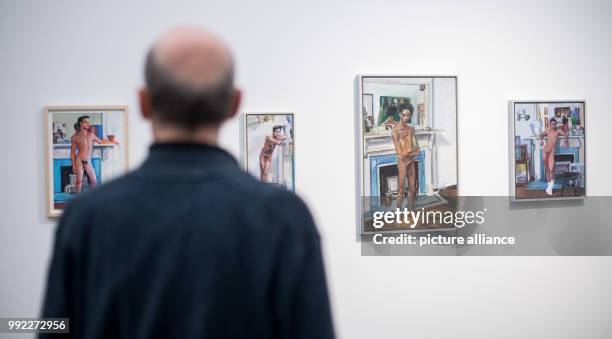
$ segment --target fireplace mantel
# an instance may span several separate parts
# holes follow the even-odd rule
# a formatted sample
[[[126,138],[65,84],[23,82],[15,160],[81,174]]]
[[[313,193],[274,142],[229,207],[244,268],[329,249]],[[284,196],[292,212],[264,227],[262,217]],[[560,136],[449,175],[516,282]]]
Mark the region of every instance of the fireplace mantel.
[[[369,155],[376,154],[384,154],[390,152],[394,152],[395,150],[392,140],[391,131],[383,133],[368,133],[364,134],[364,150],[363,155],[365,159]],[[443,130],[435,129],[426,130],[424,129],[415,129],[418,144],[419,148],[426,148],[431,150],[433,148],[435,140],[434,135],[443,133]]]
[[[380,184],[377,182],[372,182],[373,177],[371,164],[381,157],[393,156],[395,160],[396,151],[392,140],[391,131],[383,133],[368,133],[364,134],[363,169],[369,169],[364,171],[364,195],[368,196],[378,191],[373,187]],[[422,181],[421,188],[425,189],[425,194],[432,194],[437,184],[436,175],[435,136],[444,132],[443,130],[433,129],[428,130],[422,129],[415,129],[417,141],[421,153],[420,160],[421,164],[420,175],[423,177],[418,180]]]
[[[444,130],[438,129],[419,129],[415,128],[415,131],[417,135],[439,134],[444,132]],[[380,133],[365,133],[364,135],[364,139],[377,138],[382,137],[391,136],[391,131],[386,131],[388,132]]]

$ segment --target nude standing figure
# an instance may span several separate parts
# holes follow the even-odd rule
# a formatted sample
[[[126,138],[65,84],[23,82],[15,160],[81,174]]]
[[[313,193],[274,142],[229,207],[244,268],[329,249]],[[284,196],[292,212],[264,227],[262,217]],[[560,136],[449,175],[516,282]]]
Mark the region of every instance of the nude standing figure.
[[[392,137],[397,155],[398,178],[397,199],[397,208],[402,209],[404,186],[406,179],[408,182],[408,209],[413,210],[417,192],[416,181],[415,157],[419,154],[418,144],[414,128],[408,125],[413,109],[410,105],[400,106],[400,122],[397,123],[392,130]]]
[[[81,192],[84,173],[86,173],[89,179],[89,182],[91,189],[97,185],[96,175],[93,167],[91,163],[91,157],[93,153],[93,142],[100,144],[101,140],[91,131],[89,116],[85,115],[79,117],[75,126],[76,132],[71,138],[71,152],[72,170],[77,175],[76,182],[76,192]]]
[[[549,122],[549,127],[545,131],[540,134],[541,145],[543,145],[542,156],[545,168],[546,177],[548,184],[546,190],[547,195],[552,195],[552,190],[554,183],[554,170],[555,162],[554,158],[555,154],[555,150],[559,135],[563,136],[567,135],[561,130],[556,128],[557,124],[557,119],[551,118]],[[544,137],[547,137],[545,144],[544,142]]]
[[[263,182],[268,182],[268,175],[271,163],[272,155],[274,151],[276,146],[284,142],[288,138],[281,133],[282,129],[282,126],[278,125],[273,127],[273,132],[271,136],[267,135],[264,142],[259,158],[260,162],[260,180]]]

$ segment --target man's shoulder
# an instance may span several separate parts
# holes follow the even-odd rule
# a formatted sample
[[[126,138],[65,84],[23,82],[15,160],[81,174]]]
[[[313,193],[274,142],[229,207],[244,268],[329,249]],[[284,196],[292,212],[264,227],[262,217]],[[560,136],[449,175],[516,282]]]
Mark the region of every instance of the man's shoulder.
[[[233,214],[236,218],[231,217],[227,220],[245,220],[245,225],[263,232],[280,232],[310,239],[318,239],[318,234],[313,218],[305,202],[291,191],[271,184],[262,183],[246,172],[232,171],[231,175],[222,175],[210,181],[215,187],[194,185],[189,190],[190,200],[203,202],[189,213],[213,213],[226,215]],[[124,217],[130,217],[143,211],[150,211],[151,194],[147,191],[153,186],[136,173],[127,174],[97,187],[76,197],[69,203],[64,216],[69,228],[73,230],[67,233],[81,234],[74,229],[86,230],[88,224],[96,224],[102,222],[112,215],[115,220],[120,220]],[[211,211],[208,203],[211,196],[215,197],[215,211]],[[164,208],[178,208],[174,211],[182,210],[176,206],[164,206]],[[139,206],[145,208],[139,211]],[[220,208],[225,205],[229,208]]]
[[[306,204],[297,194],[290,190],[271,184],[261,182],[248,173],[243,172],[243,175],[235,176],[227,186],[248,203],[246,208],[252,208],[263,211],[274,216],[276,220],[290,224],[297,224],[293,221],[299,220],[308,224],[312,223],[312,217]]]
[[[273,201],[277,204],[299,205],[303,203],[299,197],[291,191],[271,184],[263,183],[251,175],[241,170],[218,173],[214,179],[218,184],[223,186],[225,193],[240,197],[254,205],[262,204],[266,204]],[[82,206],[89,205],[95,205],[102,202],[108,204],[113,201],[117,201],[123,195],[132,191],[134,184],[147,179],[137,170],[136,170],[105,183],[90,191],[81,194],[72,200],[70,204],[77,204]],[[198,190],[193,185],[191,191]]]
[[[293,191],[270,184],[263,183],[251,175],[241,170],[219,173],[214,179],[209,181],[223,188],[218,194],[211,192],[209,187],[203,188],[199,194],[215,194],[220,199],[225,199],[235,202],[239,200],[247,203],[245,208],[255,208],[290,217],[296,214],[302,215],[309,212],[304,202]],[[138,184],[143,178],[142,174],[137,170],[103,184],[92,190],[81,194],[73,199],[70,204],[80,210],[94,210],[102,206],[113,209],[113,205],[124,205],[127,199],[134,199],[135,187],[147,188]],[[190,187],[190,193],[198,195],[198,189],[196,185]],[[147,192],[139,192],[144,196]]]
[[[257,204],[274,204],[274,206],[293,206],[304,205],[301,199],[293,192],[287,189],[270,184],[261,182],[251,175],[243,171],[240,175],[234,175],[228,178],[228,185],[234,190],[248,198],[255,199],[250,202]]]

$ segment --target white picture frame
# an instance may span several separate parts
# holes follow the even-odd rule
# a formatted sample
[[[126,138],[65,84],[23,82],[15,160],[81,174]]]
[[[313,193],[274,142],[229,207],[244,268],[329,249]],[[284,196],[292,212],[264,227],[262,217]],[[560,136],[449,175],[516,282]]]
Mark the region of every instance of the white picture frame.
[[[242,114],[241,123],[241,162],[243,169],[261,181],[276,185],[295,192],[295,138],[296,134],[295,129],[295,114],[292,112],[246,112]],[[278,145],[271,147],[272,151],[268,159],[262,158],[267,137],[272,137],[274,132],[273,129],[280,126],[281,132],[281,138],[285,138]],[[266,168],[265,164],[266,162],[270,162]]]
[[[511,203],[523,203],[547,201],[572,200],[583,200],[587,195],[587,149],[586,144],[587,134],[587,123],[586,100],[581,99],[571,100],[509,100],[508,105],[508,114],[509,196]],[[562,116],[558,116],[554,110],[559,107],[569,107],[571,116],[578,114],[579,120],[578,126],[574,126],[578,131],[570,132],[570,139],[567,147],[562,146],[563,136],[558,140],[555,149],[555,155],[572,153],[573,158],[578,157],[578,162],[571,160],[569,168],[580,168],[578,193],[576,196],[574,188],[559,183],[556,172],[551,196],[546,192],[547,184],[545,165],[542,165],[542,147],[539,135],[546,127],[548,122],[544,118],[554,118],[559,121],[556,126],[562,126]],[[518,160],[522,165],[523,159],[517,159],[517,146],[523,148],[527,162],[524,166],[527,174],[526,182],[516,182]],[[573,190],[570,195],[565,195],[569,188]],[[526,128],[527,119],[531,120]],[[517,138],[521,143],[517,145]],[[567,180],[561,177],[562,182]],[[575,109],[580,109],[576,114]]]

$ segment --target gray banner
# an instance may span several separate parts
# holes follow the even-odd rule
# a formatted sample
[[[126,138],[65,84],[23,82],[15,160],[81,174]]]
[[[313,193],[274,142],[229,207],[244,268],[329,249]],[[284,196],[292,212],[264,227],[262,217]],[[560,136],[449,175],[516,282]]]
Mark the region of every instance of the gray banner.
[[[511,202],[509,197],[471,197],[458,197],[452,205],[445,208],[446,213],[454,214],[452,218],[440,223],[420,223],[415,226],[411,223],[394,222],[378,228],[373,227],[375,214],[371,210],[363,217],[360,234],[362,256],[443,255],[480,255],[489,256],[498,255],[509,256],[520,255],[539,256],[562,255],[607,256],[612,254],[612,197],[591,197],[575,200]],[[465,222],[465,214],[481,212],[482,219],[457,227],[456,222],[461,219]],[[395,210],[387,205],[386,212]],[[373,199],[369,196],[364,201]]]

